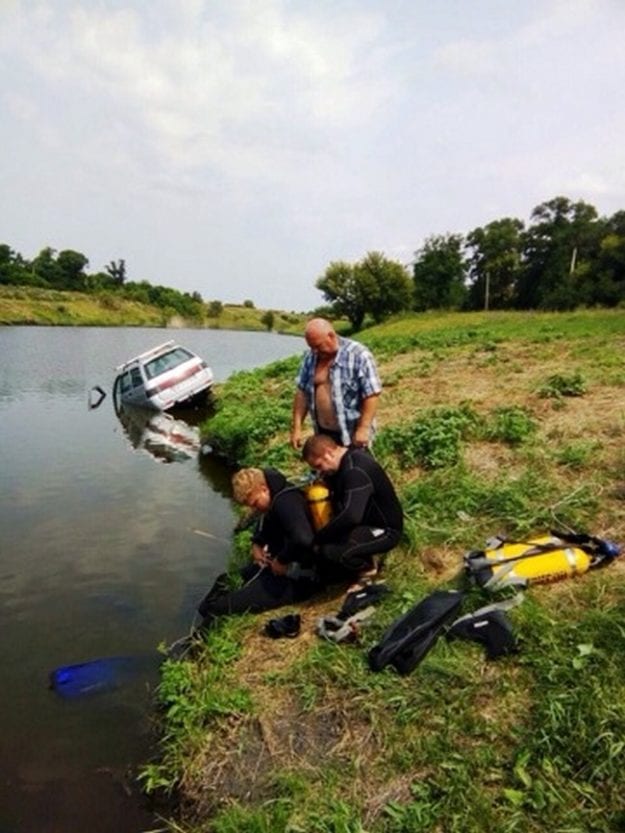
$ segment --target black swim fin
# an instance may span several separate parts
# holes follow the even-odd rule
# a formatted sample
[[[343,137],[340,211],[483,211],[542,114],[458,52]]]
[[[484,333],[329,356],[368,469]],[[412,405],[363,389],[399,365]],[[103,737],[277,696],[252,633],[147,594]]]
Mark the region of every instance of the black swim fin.
[[[390,664],[401,674],[406,674],[413,670],[434,645],[447,623],[455,617],[462,603],[464,596],[462,592],[454,590],[449,591],[439,590],[432,593],[420,601],[388,628],[380,642],[370,650],[368,657],[370,669],[377,672]]]

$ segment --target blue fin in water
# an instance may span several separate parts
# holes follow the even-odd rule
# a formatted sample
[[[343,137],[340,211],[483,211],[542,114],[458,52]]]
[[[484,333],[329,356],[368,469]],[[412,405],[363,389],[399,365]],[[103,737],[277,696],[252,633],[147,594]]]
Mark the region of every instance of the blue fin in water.
[[[68,699],[92,695],[117,689],[122,683],[146,667],[145,658],[129,657],[111,657],[92,660],[87,662],[70,665],[60,666],[49,673],[49,687],[62,697]]]

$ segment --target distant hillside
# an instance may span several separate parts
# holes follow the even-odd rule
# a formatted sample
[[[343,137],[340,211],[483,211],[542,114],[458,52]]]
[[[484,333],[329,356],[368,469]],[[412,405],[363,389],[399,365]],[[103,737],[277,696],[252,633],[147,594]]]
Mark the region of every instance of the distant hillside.
[[[178,327],[185,326],[247,330],[273,330],[284,333],[301,334],[308,316],[303,313],[295,313],[258,309],[250,306],[224,304],[217,315],[209,316],[208,312],[202,319],[187,320],[167,309],[130,300],[112,292],[92,293],[75,292],[16,286],[0,286],[0,325],[87,326],[111,326]]]

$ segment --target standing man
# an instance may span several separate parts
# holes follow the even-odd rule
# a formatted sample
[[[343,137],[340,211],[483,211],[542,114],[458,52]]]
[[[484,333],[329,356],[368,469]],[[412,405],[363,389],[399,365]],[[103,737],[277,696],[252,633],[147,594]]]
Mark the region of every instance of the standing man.
[[[376,573],[377,567],[374,556],[387,552],[398,544],[403,530],[403,511],[393,485],[386,473],[370,453],[365,450],[337,445],[331,437],[319,434],[308,438],[304,444],[302,454],[304,460],[322,475],[330,490],[333,513],[329,522],[316,532],[314,550],[319,557],[318,566],[325,581],[362,580]]]
[[[359,342],[338,336],[330,322],[322,318],[315,318],[308,322],[305,332],[305,338],[310,351],[305,355],[296,380],[297,388],[294,399],[291,432],[291,444],[296,450],[302,447],[302,423],[309,412],[315,433],[329,435],[340,445],[347,446],[366,447],[370,445],[374,436],[377,405],[382,388],[375,362],[370,351]]]

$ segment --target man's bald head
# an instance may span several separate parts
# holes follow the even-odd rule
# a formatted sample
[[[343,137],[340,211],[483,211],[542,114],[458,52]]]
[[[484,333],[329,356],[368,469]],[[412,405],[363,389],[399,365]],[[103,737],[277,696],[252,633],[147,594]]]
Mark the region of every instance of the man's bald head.
[[[323,318],[315,318],[308,321],[305,331],[305,339],[310,349],[319,356],[325,358],[330,358],[337,354],[339,344],[337,335],[331,322]]]

